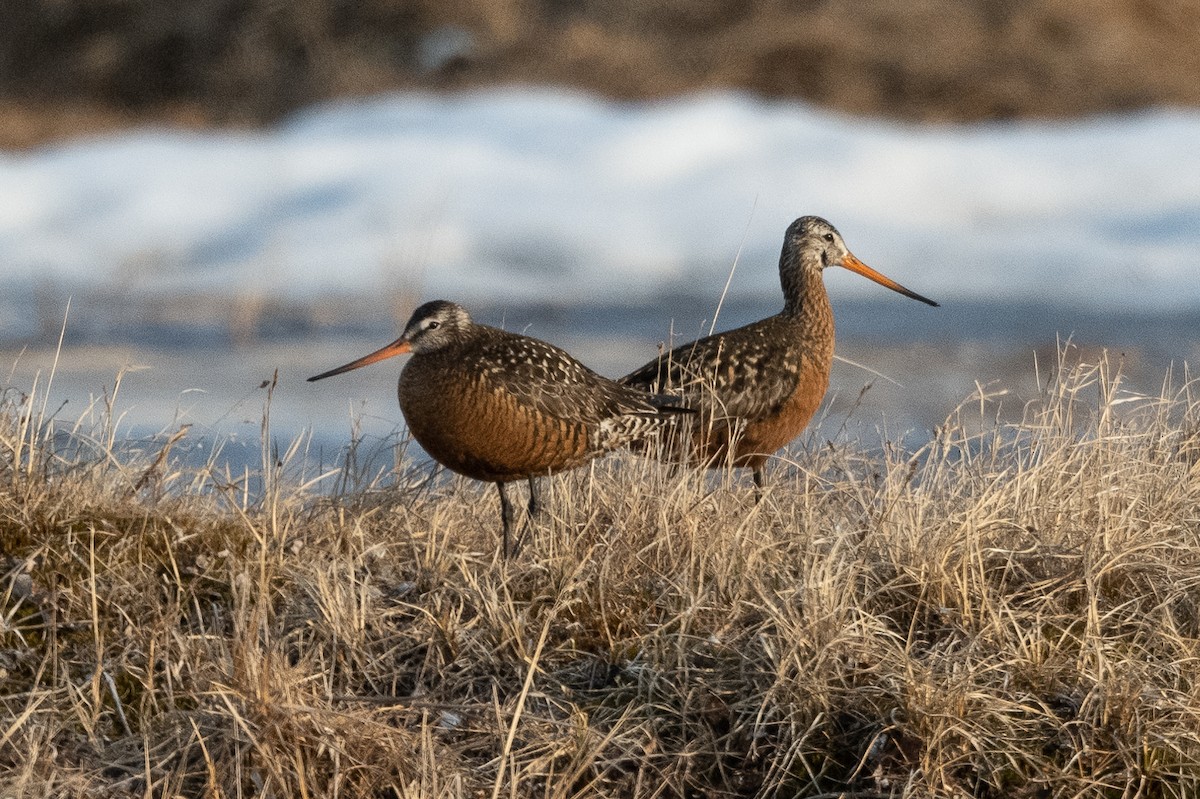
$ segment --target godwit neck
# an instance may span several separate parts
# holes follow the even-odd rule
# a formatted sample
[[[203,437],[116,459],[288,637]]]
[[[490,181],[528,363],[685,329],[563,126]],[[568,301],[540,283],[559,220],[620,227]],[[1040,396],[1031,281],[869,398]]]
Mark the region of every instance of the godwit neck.
[[[801,322],[815,322],[830,314],[831,308],[821,275],[821,271],[824,265],[821,260],[823,251],[793,246],[790,239],[785,242],[781,255],[779,274],[785,301],[782,315]]]

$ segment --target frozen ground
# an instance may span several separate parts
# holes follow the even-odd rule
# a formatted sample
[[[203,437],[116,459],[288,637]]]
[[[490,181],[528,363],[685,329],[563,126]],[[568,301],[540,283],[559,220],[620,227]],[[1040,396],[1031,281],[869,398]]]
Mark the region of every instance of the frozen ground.
[[[560,92],[508,91],[452,97],[400,95],[321,107],[266,133],[197,133],[147,131],[0,158],[0,258],[3,284],[120,285],[134,291],[229,290],[314,298],[325,292],[374,292],[401,282],[424,295],[489,300],[638,299],[721,280],[741,249],[740,294],[774,295],[773,261],[786,223],[805,212],[833,220],[863,260],[942,300],[1047,298],[1079,305],[1185,306],[1200,300],[1200,119],[1196,112],[1161,112],[1070,123],[918,128],[840,117],[795,104],[757,102],[737,95],[705,96],[659,104],[621,105]],[[870,295],[876,288],[847,278],[842,294]]]

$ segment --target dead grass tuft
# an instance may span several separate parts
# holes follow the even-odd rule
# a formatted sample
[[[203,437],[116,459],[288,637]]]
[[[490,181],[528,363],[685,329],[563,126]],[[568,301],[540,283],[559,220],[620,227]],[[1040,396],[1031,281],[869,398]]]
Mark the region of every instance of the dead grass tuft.
[[[1068,364],[1065,358],[1018,425],[998,423],[998,394],[983,389],[953,412],[919,451],[810,440],[779,465],[760,505],[740,475],[677,472],[629,455],[546,481],[546,506],[518,559],[498,558],[493,491],[465,480],[433,479],[408,465],[385,482],[364,479],[353,451],[343,472],[316,482],[295,477],[302,447],[266,448],[261,475],[181,470],[163,453],[177,430],[139,451],[121,449],[111,406],[68,426],[42,406],[38,387],[0,399],[0,794],[23,797],[188,796],[404,797],[545,796],[1188,796],[1200,786],[1200,399],[1190,378],[1168,375],[1158,397],[1128,393],[1113,362]]]

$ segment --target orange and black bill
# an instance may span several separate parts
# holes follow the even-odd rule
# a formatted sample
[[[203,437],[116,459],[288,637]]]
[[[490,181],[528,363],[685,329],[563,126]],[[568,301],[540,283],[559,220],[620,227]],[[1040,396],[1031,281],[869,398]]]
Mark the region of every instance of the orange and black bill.
[[[847,254],[842,260],[840,265],[851,271],[864,276],[890,289],[910,298],[920,301],[934,307],[940,307],[938,303],[906,288],[900,284],[869,267],[852,254]]]
[[[392,357],[411,352],[411,343],[401,338],[380,349],[354,361],[312,377],[308,378],[308,383],[347,372]]]

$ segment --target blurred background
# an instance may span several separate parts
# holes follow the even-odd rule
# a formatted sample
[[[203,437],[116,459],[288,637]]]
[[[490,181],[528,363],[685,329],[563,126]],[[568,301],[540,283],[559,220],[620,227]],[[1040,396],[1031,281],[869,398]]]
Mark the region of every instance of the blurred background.
[[[153,439],[190,423],[189,442],[257,442],[270,379],[273,429],[282,438],[309,432],[320,459],[355,435],[385,438],[402,425],[393,389],[401,361],[315,385],[303,379],[389,342],[419,301],[442,297],[467,304],[478,319],[551,340],[612,377],[643,363],[665,342],[708,332],[728,281],[717,330],[763,317],[781,307],[775,262],[787,222],[807,212],[828,217],[863,261],[944,305],[930,310],[847,273],[827,275],[840,337],[830,399],[813,441],[847,435],[919,442],[960,403],[979,392],[993,398],[985,413],[1018,416],[1068,339],[1086,357],[1107,348],[1124,362],[1130,391],[1158,392],[1165,374],[1200,354],[1200,2],[1196,0],[661,0],[412,0],[408,2],[312,0],[11,0],[0,28],[0,355],[5,385],[27,392],[54,372],[51,406],[67,421],[118,396],[125,435]]]

